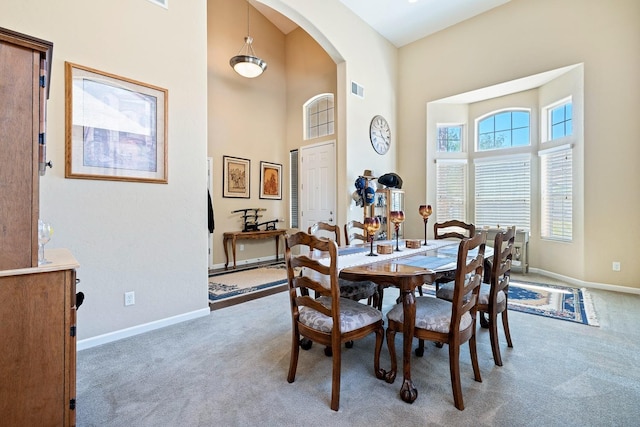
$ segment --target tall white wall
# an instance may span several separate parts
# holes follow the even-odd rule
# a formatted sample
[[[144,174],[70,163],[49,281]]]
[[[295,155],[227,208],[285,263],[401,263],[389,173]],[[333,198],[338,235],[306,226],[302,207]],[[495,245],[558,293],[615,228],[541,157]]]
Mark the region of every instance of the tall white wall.
[[[59,0],[4,0],[0,9],[0,26],[53,42],[54,46],[47,128],[48,142],[47,153],[54,166],[41,180],[40,206],[41,216],[51,222],[55,231],[48,247],[68,247],[80,263],[78,291],[84,292],[87,298],[78,311],[78,336],[80,340],[97,337],[134,327],[207,314],[206,142],[207,136],[206,71],[206,1],[172,1],[168,10],[145,0],[113,0],[106,2]],[[168,89],[168,185],[64,178],[65,150],[65,61],[71,62]],[[125,291],[135,291],[136,304],[124,307]]]

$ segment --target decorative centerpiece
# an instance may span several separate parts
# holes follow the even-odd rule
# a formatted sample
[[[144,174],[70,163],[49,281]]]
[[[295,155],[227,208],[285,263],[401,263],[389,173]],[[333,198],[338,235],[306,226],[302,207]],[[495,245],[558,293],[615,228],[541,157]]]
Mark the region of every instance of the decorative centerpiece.
[[[405,239],[405,246],[408,248],[412,249],[416,249],[420,248],[421,245],[422,247],[421,240],[419,239]]]
[[[389,217],[390,221],[394,224],[396,236],[396,246],[395,251],[400,251],[398,242],[399,240],[399,229],[400,225],[405,219],[405,215],[403,211],[399,210],[400,211],[392,211],[389,213]]]
[[[378,217],[365,217],[364,220],[364,227],[367,233],[367,237],[370,242],[370,252],[367,256],[378,256],[373,251],[373,242],[375,233],[379,230],[381,225],[380,221]]]
[[[432,209],[431,205],[420,205],[419,210],[420,215],[423,217],[424,225],[424,246],[427,246],[427,224],[429,216],[432,214]]]

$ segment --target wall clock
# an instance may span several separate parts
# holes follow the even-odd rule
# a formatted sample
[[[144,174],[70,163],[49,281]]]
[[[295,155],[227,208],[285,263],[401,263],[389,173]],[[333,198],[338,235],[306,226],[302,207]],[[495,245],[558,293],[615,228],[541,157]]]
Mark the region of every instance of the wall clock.
[[[391,142],[391,133],[389,125],[385,118],[380,115],[375,115],[370,124],[369,134],[371,143],[374,149],[377,153],[382,155],[386,154],[389,149]]]

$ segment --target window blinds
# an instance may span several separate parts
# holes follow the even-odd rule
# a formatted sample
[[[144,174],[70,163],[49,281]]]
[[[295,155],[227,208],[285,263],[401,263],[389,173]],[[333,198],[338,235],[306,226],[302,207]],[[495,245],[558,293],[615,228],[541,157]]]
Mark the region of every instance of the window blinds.
[[[298,190],[298,150],[291,150],[290,153],[290,218],[291,228],[298,228],[298,213],[299,209]]]
[[[475,218],[474,222],[477,228],[515,225],[520,229],[530,230],[531,180],[530,166],[531,162],[529,156],[524,157],[510,157],[506,159],[475,160]]]
[[[572,150],[569,144],[551,149],[539,151],[539,155],[541,159],[541,189],[542,193],[541,234],[543,238],[567,241],[572,241]]]
[[[467,165],[466,160],[442,160],[438,159],[436,163],[437,174],[436,205],[436,210],[435,210],[437,221],[441,222],[454,219],[466,221],[466,197]]]

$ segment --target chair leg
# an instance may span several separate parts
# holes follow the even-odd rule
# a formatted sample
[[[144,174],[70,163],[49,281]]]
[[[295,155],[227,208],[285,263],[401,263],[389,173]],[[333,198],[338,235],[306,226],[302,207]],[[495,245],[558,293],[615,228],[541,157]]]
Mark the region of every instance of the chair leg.
[[[505,307],[505,309],[502,313],[502,320],[505,336],[507,341],[508,347],[512,348],[513,346],[511,338],[510,333],[507,310]]]
[[[418,346],[415,350],[415,355],[418,357],[422,357],[424,354],[424,341],[423,339],[419,339],[418,342]],[[440,347],[442,347],[442,343],[440,343]]]
[[[289,370],[287,380],[290,384],[294,382],[296,373],[299,353],[300,339],[297,329],[293,330],[290,363]]]
[[[395,381],[397,370],[397,362],[395,346],[395,339],[396,331],[390,328],[387,328],[386,333],[387,346],[389,351],[391,365],[390,372],[386,373],[385,380],[387,383],[391,384]]]
[[[330,406],[332,410],[337,411],[339,410],[340,392],[341,365],[341,347],[338,341],[338,345],[335,346],[336,350],[333,351],[332,362],[333,367],[332,372],[332,385],[331,404]]]
[[[483,312],[478,311],[478,315],[480,320],[480,326],[485,329],[489,328],[489,322],[485,316],[485,313]]]
[[[450,375],[455,407],[460,410],[464,410],[464,406],[460,379],[459,358],[460,350],[459,345],[452,345],[452,343],[449,343]]]
[[[477,353],[476,341],[476,337],[475,332],[469,340],[469,344],[470,352],[474,374],[474,380],[478,382],[482,382],[481,374],[480,372]]]
[[[497,325],[497,313],[493,312],[489,314],[489,330],[491,346],[495,364],[498,366],[503,366],[501,358],[500,350],[499,345]]]
[[[381,351],[384,339],[384,329],[385,328],[381,327],[375,331],[376,337],[376,341],[374,355],[374,371],[376,378],[380,379],[384,378],[385,374],[384,370],[380,369],[380,359]]]

